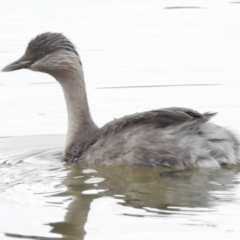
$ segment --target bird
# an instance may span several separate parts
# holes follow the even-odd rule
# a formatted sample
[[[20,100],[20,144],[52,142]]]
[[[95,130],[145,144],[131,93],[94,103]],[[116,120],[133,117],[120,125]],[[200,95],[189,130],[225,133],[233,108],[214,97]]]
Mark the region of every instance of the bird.
[[[5,72],[23,69],[28,69],[49,74],[57,80],[62,88],[64,93],[68,115],[68,127],[65,147],[63,153],[63,159],[68,162],[75,162],[108,166],[136,166],[169,168],[177,170],[183,170],[197,168],[207,168],[220,167],[227,164],[236,164],[240,162],[240,143],[236,135],[228,129],[217,125],[209,121],[216,113],[208,112],[202,114],[192,109],[179,107],[162,108],[129,115],[123,117],[112,121],[99,128],[94,122],[90,113],[86,90],[82,62],[74,44],[66,37],[62,33],[46,32],[38,35],[29,42],[23,56],[18,60],[8,65],[1,70]]]

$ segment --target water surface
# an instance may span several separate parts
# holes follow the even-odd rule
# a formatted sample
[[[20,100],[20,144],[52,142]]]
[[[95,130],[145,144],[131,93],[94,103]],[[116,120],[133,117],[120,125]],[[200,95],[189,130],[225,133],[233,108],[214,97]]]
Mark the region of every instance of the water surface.
[[[44,74],[23,70],[10,73],[0,73],[0,206],[0,239],[120,239],[183,239],[198,238],[239,239],[240,203],[240,166],[226,166],[221,169],[207,169],[176,172],[170,169],[157,169],[133,167],[110,167],[86,166],[61,162],[61,153],[64,145],[67,120],[65,105],[61,88],[51,77]],[[2,0],[0,11],[0,68],[17,59],[22,55],[29,40],[39,33],[47,31],[63,32],[67,36],[77,45],[83,63],[91,111],[96,123],[100,126],[116,117],[146,110],[172,106],[180,106],[193,108],[201,112],[211,111],[220,113],[213,121],[236,132],[240,132],[239,64],[240,60],[240,6],[238,2],[206,0],[199,1],[195,0],[152,0],[148,1],[124,0],[79,1],[75,0],[63,1]]]

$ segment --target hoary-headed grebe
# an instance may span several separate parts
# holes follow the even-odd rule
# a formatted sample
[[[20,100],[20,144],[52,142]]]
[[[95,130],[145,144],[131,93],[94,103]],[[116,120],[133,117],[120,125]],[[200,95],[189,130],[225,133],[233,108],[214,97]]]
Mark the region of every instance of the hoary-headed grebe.
[[[24,54],[20,59],[2,69],[2,71],[12,71],[24,68],[50,74],[61,84],[65,96],[68,113],[68,128],[66,145],[64,153],[64,158],[66,161],[91,163],[105,165],[133,165],[159,167],[171,167],[180,170],[197,167],[218,167],[222,164],[235,164],[240,162],[239,146],[239,142],[233,133],[208,121],[214,114],[210,113],[201,114],[193,110],[185,108],[167,108],[138,113],[121,118],[110,122],[101,128],[97,127],[92,118],[89,110],[84,79],[82,64],[74,45],[63,35],[59,33],[52,33],[48,32],[39,35],[30,41]]]

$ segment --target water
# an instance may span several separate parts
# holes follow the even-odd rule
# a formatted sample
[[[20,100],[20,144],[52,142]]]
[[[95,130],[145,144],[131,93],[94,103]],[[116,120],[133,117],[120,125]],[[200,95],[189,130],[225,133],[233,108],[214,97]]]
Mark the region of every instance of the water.
[[[181,172],[132,167],[114,167],[80,166],[76,164],[69,164],[61,162],[61,152],[64,145],[67,120],[64,99],[59,85],[48,75],[23,70],[10,73],[0,73],[0,198],[0,239],[140,239],[182,239],[199,238],[239,239],[240,202],[240,166],[231,166],[220,169],[196,170]],[[96,123],[100,126],[116,117],[146,110],[172,106],[183,106],[193,108],[202,112],[208,111],[221,112],[213,121],[235,131],[240,132],[239,64],[240,57],[240,6],[239,2],[205,0],[199,1],[195,0],[141,1],[132,0],[100,1],[58,1],[2,0],[0,11],[0,68],[17,59],[22,55],[29,40],[39,33],[47,31],[63,32],[77,45],[84,67],[91,111]]]

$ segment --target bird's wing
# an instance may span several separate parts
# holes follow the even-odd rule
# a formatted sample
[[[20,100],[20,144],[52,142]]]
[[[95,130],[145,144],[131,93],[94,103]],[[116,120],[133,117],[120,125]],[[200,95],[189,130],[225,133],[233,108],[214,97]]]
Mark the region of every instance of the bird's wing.
[[[196,121],[203,122],[207,121],[217,113],[212,113],[208,112],[203,114],[191,109],[185,108],[171,107],[173,108],[166,108],[160,109],[139,113],[132,114],[112,121],[103,126],[100,131],[102,135],[108,135],[108,133],[118,132],[130,127],[133,127],[139,125],[152,125],[156,128],[165,128],[171,126],[180,124],[191,121]]]

